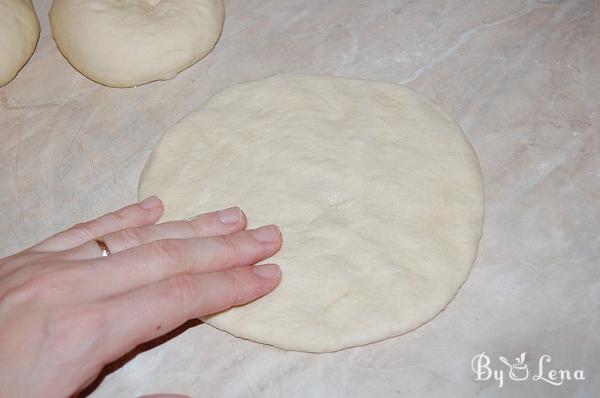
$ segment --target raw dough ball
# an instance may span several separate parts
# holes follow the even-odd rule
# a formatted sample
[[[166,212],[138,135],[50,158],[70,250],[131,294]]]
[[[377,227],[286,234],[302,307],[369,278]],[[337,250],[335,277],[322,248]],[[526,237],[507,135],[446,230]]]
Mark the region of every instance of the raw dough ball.
[[[33,7],[31,0],[0,0],[0,86],[5,85],[13,79],[29,59],[34,51],[39,37],[40,27],[38,19]]]
[[[203,58],[214,46],[221,34],[224,18],[224,0],[54,0],[50,13],[52,32],[60,51],[74,67],[89,78],[104,85],[116,87],[130,87],[158,80],[172,79],[181,71]]]
[[[411,331],[441,312],[465,281],[473,264],[482,230],[484,208],[482,179],[477,158],[459,126],[442,110],[409,88],[385,83],[323,76],[281,75],[224,89],[166,133],[147,163],[140,182],[140,198],[156,193],[166,204],[165,220],[184,218],[203,212],[239,204],[246,212],[252,227],[276,222],[282,228],[284,248],[271,260],[281,265],[284,279],[276,291],[247,305],[205,318],[206,322],[233,335],[291,350],[326,352],[373,342]]]

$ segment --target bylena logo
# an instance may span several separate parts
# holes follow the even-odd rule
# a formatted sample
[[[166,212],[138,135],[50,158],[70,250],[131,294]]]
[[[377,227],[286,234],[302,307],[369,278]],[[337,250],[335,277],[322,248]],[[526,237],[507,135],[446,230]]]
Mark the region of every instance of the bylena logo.
[[[550,363],[552,359],[549,355],[545,354],[539,357],[537,364],[537,369],[530,370],[526,363],[526,352],[521,353],[519,357],[516,357],[514,363],[509,362],[503,355],[498,357],[499,362],[505,365],[500,369],[495,369],[490,358],[485,352],[483,352],[474,356],[471,362],[471,366],[474,373],[476,381],[486,381],[492,379],[498,382],[499,389],[504,386],[506,376],[510,380],[518,382],[524,381],[530,379],[533,381],[545,382],[555,386],[559,386],[566,382],[574,380],[585,380],[583,369],[572,370],[560,369],[553,369]]]

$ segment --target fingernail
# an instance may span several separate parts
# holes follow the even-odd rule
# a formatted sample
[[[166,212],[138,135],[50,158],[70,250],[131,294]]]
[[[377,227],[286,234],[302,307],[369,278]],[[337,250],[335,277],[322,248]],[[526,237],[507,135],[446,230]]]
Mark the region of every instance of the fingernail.
[[[268,225],[249,231],[255,239],[262,243],[273,243],[279,240],[280,234],[279,228],[274,225]]]
[[[218,219],[223,223],[228,224],[234,224],[240,222],[242,217],[242,211],[237,207],[233,207],[218,211],[217,214]]]
[[[279,266],[275,264],[264,264],[260,265],[254,266],[253,271],[254,273],[263,278],[270,279],[275,279],[279,277],[281,273]]]
[[[160,207],[161,203],[160,199],[156,196],[150,196],[139,203],[139,206],[143,209],[148,210]]]

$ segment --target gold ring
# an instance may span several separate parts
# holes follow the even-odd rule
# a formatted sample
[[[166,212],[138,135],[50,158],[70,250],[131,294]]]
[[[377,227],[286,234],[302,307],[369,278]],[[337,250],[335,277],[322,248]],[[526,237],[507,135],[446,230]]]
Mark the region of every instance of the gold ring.
[[[101,251],[101,255],[104,257],[106,257],[111,254],[110,249],[102,238],[95,238],[94,240],[97,244],[99,247]]]

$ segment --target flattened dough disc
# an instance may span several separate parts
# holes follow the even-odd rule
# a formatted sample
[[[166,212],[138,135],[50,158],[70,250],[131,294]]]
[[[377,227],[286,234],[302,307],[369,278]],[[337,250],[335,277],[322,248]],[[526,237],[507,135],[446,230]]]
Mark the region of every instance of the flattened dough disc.
[[[478,159],[459,126],[444,112],[410,88],[384,83],[333,77],[289,74],[238,85],[223,90],[167,132],[148,161],[140,182],[140,198],[156,193],[166,204],[165,220],[185,218],[211,210],[237,205],[246,211],[251,227],[272,223],[280,225],[284,238],[284,248],[271,260],[281,265],[284,279],[276,291],[249,304],[207,317],[204,321],[233,335],[287,349],[312,352],[327,352],[377,341],[414,330],[444,309],[466,279],[474,261],[482,229],[484,207],[482,180]]]

